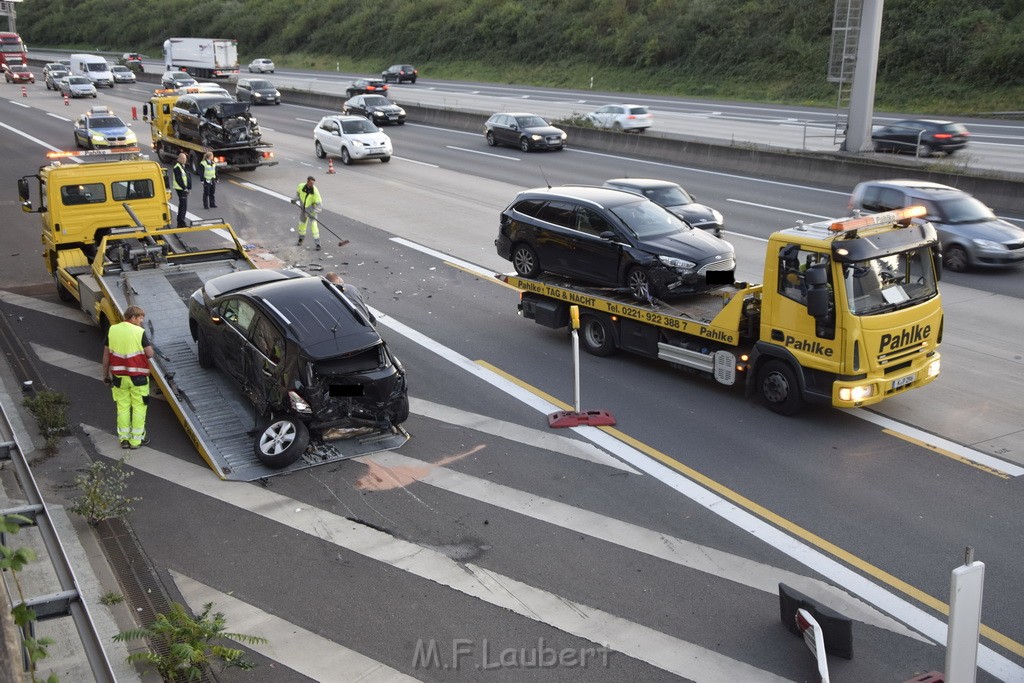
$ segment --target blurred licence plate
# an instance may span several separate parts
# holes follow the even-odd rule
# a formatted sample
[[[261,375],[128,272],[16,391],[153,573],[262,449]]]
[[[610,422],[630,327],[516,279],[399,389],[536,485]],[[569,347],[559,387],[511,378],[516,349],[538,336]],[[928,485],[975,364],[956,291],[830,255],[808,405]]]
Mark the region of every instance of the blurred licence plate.
[[[906,376],[893,381],[892,388],[895,389],[901,388],[910,384],[913,383],[916,378],[916,374],[911,374],[913,375]]]

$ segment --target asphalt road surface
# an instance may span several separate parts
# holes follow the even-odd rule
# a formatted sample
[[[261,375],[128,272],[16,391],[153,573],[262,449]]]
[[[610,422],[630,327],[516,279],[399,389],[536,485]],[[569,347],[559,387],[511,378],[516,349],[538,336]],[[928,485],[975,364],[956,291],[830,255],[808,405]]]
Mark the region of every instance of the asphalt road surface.
[[[337,164],[334,176],[312,153],[311,129],[325,111],[285,105],[256,110],[281,164],[221,178],[216,215],[281,262],[314,271],[335,270],[361,287],[380,321],[377,327],[410,371],[412,441],[399,450],[272,479],[265,485],[220,482],[199,458],[167,405],[156,401],[150,412],[151,446],[131,455],[131,494],[142,497],[129,521],[168,594],[198,610],[209,600],[228,613],[230,630],[266,635],[270,643],[252,648],[264,680],[542,680],[815,681],[815,665],[805,645],[779,622],[777,584],[788,583],[855,619],[853,659],[828,658],[833,680],[901,681],[943,667],[949,576],[969,544],[987,567],[978,681],[1024,680],[1024,625],[1021,621],[1021,473],[1021,271],[951,275],[941,285],[947,310],[943,374],[934,384],[865,412],[814,408],[798,418],[779,417],[735,391],[630,355],[581,359],[583,408],[610,410],[619,421],[615,429],[549,430],[544,416],[573,400],[567,336],[517,317],[516,294],[488,276],[511,268],[493,253],[498,213],[520,189],[551,183],[593,183],[618,174],[676,179],[723,213],[745,277],[758,281],[764,236],[798,221],[843,215],[849,188],[800,186],[571,150],[531,155],[487,148],[481,136],[410,124],[388,130],[396,143],[393,163]],[[95,101],[64,103],[40,84],[27,98],[0,99],[4,242],[0,271],[0,308],[30,353],[46,385],[70,395],[76,435],[97,459],[118,459],[109,391],[99,382],[100,334],[78,310],[59,301],[39,259],[39,217],[18,211],[14,183],[40,166],[47,148],[73,148],[70,119]],[[321,220],[351,244],[317,253],[294,245],[294,216],[287,200],[308,173],[317,176],[327,206]],[[149,92],[139,85],[101,91],[99,98],[125,117]],[[53,485],[54,503],[74,493]]]

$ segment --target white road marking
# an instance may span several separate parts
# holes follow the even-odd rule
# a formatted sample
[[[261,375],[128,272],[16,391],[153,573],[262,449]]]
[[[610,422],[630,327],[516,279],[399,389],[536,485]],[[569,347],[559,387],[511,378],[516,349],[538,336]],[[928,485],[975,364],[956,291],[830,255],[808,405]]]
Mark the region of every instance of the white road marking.
[[[458,151],[493,157],[496,158],[511,161],[520,161],[521,159],[504,155],[485,152],[483,151],[447,145],[446,148]]]
[[[426,469],[416,481],[518,514],[702,572],[777,596],[779,582],[786,583],[847,617],[923,642],[930,642],[903,625],[843,591],[824,582],[712,548],[650,530],[639,526],[442,467],[424,468],[428,463],[393,452],[386,452],[355,459],[391,468]]]
[[[783,682],[789,680],[721,654],[527,584],[471,563],[458,562],[435,550],[403,540],[335,514],[304,504],[297,507],[295,500],[260,487],[221,481],[204,466],[189,463],[144,446],[123,461],[129,466],[164,480],[170,485],[177,485],[340,547],[536,621],[601,645],[666,671],[703,683],[730,683],[754,680],[765,683]],[[82,425],[94,442],[98,451],[110,459],[121,459],[122,452],[114,435],[88,425]]]
[[[18,307],[62,318],[74,322],[94,325],[88,315],[81,310],[65,304],[54,303],[32,297],[28,297],[5,291],[0,290],[0,300]]]
[[[804,211],[792,210],[786,209],[770,205],[762,204],[730,198],[727,198],[726,201],[758,208],[763,208],[781,212],[807,216],[822,220],[827,220],[835,217],[813,214]]]
[[[362,683],[398,683],[418,680],[316,634],[277,617],[171,569],[169,573],[193,613],[201,613],[205,604],[213,602],[215,611],[223,613],[234,632],[266,638],[269,642],[262,644],[243,644],[248,648],[282,665],[317,681],[338,681],[342,671],[344,680]]]
[[[626,471],[638,475],[642,474],[628,465],[608,455],[588,442],[567,438],[554,433],[550,430],[535,429],[427,401],[410,397],[410,408],[413,413],[449,424],[457,425],[534,447]]]
[[[55,118],[64,122],[69,122],[72,120],[58,114],[47,112],[47,116],[49,116]]]

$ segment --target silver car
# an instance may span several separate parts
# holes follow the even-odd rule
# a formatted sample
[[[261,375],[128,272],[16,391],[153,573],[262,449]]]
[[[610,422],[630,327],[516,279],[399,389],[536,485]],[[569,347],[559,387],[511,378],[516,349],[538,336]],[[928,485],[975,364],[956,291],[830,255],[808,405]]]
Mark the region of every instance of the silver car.
[[[122,65],[115,65],[111,67],[111,72],[115,83],[135,83],[137,79],[135,73],[127,67]]]
[[[992,210],[967,193],[955,188],[931,182],[912,180],[864,181],[856,186],[849,201],[849,208],[874,213],[921,204],[928,210],[925,219],[933,224],[937,230],[943,253],[943,267],[953,272],[961,272],[971,267],[1006,267],[1024,263],[1024,229],[996,217]]]
[[[272,60],[264,58],[259,58],[252,61],[248,66],[248,71],[251,73],[274,73],[275,69],[275,66]]]
[[[58,86],[62,95],[72,98],[85,97],[97,98],[97,91],[94,85],[88,78],[81,76],[66,76],[58,82]]]

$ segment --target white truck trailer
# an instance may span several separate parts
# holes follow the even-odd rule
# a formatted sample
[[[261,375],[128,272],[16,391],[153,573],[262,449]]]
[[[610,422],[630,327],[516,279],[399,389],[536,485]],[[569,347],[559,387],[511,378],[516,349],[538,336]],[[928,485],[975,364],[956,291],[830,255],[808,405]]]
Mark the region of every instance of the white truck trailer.
[[[233,39],[195,38],[169,38],[164,43],[164,60],[167,71],[185,71],[195,77],[209,78],[222,77],[239,73],[237,41]]]

